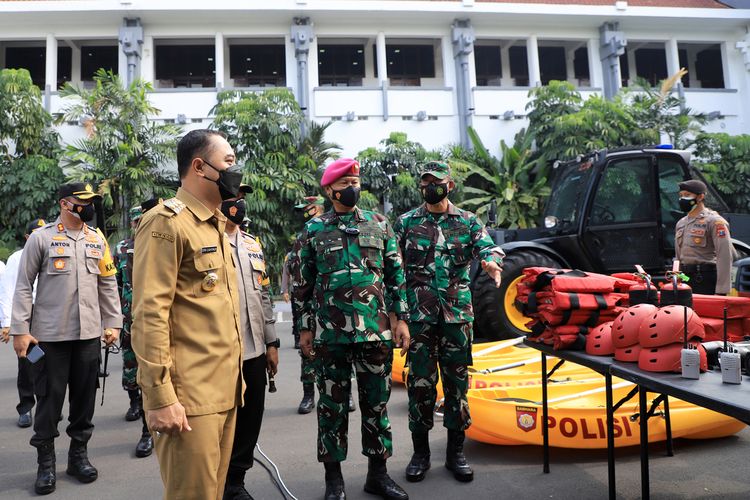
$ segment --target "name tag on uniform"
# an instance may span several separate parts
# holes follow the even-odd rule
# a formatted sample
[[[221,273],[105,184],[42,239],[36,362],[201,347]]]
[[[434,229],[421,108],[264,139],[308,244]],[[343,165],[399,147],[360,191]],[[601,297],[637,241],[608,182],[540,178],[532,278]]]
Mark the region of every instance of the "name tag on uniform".
[[[206,254],[213,253],[217,252],[217,246],[211,246],[207,247],[202,247],[201,250],[201,254]]]

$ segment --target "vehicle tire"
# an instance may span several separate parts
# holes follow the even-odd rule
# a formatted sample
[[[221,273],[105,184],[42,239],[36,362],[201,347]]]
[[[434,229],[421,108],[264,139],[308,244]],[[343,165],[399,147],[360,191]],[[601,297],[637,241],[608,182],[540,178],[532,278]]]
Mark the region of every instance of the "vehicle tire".
[[[487,273],[480,271],[472,287],[472,297],[475,316],[474,327],[474,336],[491,340],[501,340],[524,336],[530,331],[523,326],[530,320],[524,316],[512,305],[516,296],[516,284],[521,279],[523,269],[529,267],[542,267],[559,268],[563,265],[542,252],[530,250],[522,250],[508,254],[503,260],[502,285],[497,289],[493,280]]]

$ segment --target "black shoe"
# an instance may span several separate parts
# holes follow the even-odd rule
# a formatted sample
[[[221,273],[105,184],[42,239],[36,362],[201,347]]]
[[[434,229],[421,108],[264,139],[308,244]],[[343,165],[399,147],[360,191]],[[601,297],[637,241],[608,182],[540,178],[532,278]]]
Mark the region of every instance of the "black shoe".
[[[153,438],[151,434],[147,432],[144,432],[136,446],[135,452],[135,456],[139,458],[147,457],[151,455],[153,450]]]
[[[34,487],[35,491],[38,495],[46,495],[55,491],[56,487],[55,454],[54,447],[54,443],[51,441],[37,447],[38,459],[38,468],[37,475]]]
[[[130,401],[130,405],[125,415],[125,421],[135,421],[141,418],[142,406],[142,401],[139,390],[128,390],[128,393]]]
[[[253,500],[253,498],[245,488],[243,484],[226,484],[224,489],[223,500]]]
[[[368,471],[364,487],[364,491],[371,494],[377,495],[386,500],[408,500],[408,494],[396,483],[387,475],[386,460],[381,458],[377,458],[369,457]]]
[[[345,500],[346,498],[344,481],[341,471],[340,462],[324,462],[325,472],[325,482],[326,488],[324,496],[324,500]]]
[[[445,467],[452,472],[456,480],[463,482],[469,482],[473,480],[473,471],[467,462],[463,452],[463,446],[465,435],[464,431],[460,431],[448,430],[448,442],[446,450],[446,458]]]
[[[429,446],[428,433],[412,433],[412,439],[414,447],[414,453],[409,463],[406,468],[406,479],[410,482],[418,482],[423,480],[427,471],[431,468],[430,457],[430,450]]]
[[[71,440],[71,444],[68,457],[67,474],[77,478],[81,483],[90,483],[94,481],[98,478],[98,471],[89,461],[87,453],[86,443],[74,440]]]
[[[25,428],[29,428],[32,424],[32,419],[31,410],[20,415],[19,416],[17,423],[18,427]]]
[[[356,408],[352,393],[350,392],[348,400],[348,410],[349,412],[353,412],[357,409]]]
[[[298,414],[308,414],[313,410],[315,403],[314,387],[313,384],[303,384],[303,398],[300,403],[298,409]]]

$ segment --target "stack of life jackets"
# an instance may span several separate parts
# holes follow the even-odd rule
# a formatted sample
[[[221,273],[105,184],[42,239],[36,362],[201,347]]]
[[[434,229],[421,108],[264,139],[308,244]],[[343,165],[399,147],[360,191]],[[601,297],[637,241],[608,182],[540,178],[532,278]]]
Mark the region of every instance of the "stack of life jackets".
[[[628,297],[627,292],[630,287],[636,284],[634,280],[574,270],[566,270],[537,267],[523,269],[524,276],[517,286],[517,296],[515,305],[524,315],[533,319],[526,325],[531,331],[527,338],[552,346],[556,349],[584,350],[586,343],[586,336],[590,330],[601,324],[610,322],[621,313]]]
[[[725,306],[727,310],[727,337],[730,342],[739,342],[750,339],[750,297],[734,297],[693,294],[693,307],[695,311],[702,319],[705,330],[705,341],[723,341],[724,322],[723,317]]]

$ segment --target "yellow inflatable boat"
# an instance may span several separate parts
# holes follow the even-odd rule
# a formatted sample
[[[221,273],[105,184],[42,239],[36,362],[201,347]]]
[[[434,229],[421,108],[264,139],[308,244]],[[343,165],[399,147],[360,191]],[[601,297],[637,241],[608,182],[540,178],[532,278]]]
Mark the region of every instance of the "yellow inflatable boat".
[[[469,438],[485,443],[504,445],[541,445],[542,391],[541,386],[472,390],[467,394],[473,423],[466,433]],[[605,392],[603,378],[573,381],[569,383],[552,383],[548,386],[549,424],[550,445],[555,447],[583,449],[606,448],[606,425]],[[706,439],[729,436],[742,430],[746,426],[742,422],[715,412],[670,397],[669,403],[673,438]],[[624,404],[615,414],[614,421],[615,447],[639,445],[638,402],[635,398]],[[649,442],[666,440],[665,418],[657,412],[659,416],[649,420]],[[616,379],[613,383],[614,400],[618,401],[632,389],[633,384]],[[649,394],[649,402],[654,400],[658,395]]]

